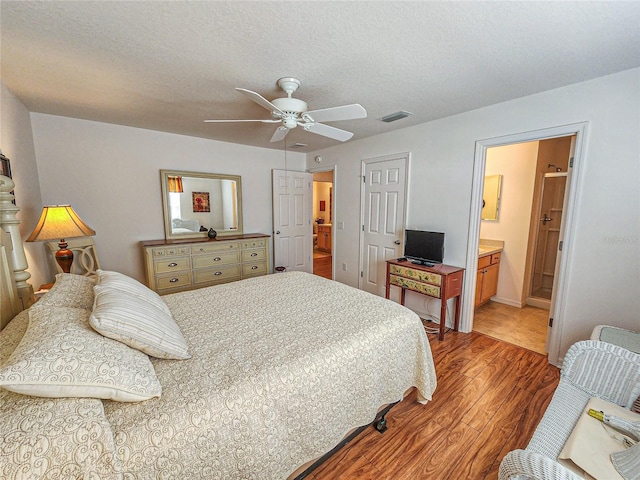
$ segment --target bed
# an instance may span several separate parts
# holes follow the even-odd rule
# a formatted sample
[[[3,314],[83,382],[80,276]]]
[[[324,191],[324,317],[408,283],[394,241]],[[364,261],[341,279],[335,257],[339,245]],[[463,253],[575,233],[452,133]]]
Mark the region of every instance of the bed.
[[[437,383],[428,341],[418,316],[398,304],[330,280],[300,272],[279,273],[162,297],[117,272],[101,271],[97,280],[70,274],[57,274],[55,286],[41,300],[12,319],[0,334],[0,478],[42,478],[157,479],[173,478],[284,479],[334,447],[352,429],[371,423],[381,407],[400,400],[412,388],[417,389],[419,402],[429,401]],[[133,315],[154,320],[145,326],[149,340],[124,331],[118,315]],[[150,315],[151,306],[165,313]],[[109,328],[122,327],[115,335]]]

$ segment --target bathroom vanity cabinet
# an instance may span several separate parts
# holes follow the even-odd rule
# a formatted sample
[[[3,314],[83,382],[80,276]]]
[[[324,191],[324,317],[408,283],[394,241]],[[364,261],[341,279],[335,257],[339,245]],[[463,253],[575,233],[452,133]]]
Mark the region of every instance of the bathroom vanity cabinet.
[[[317,248],[322,251],[331,252],[332,238],[332,225],[328,224],[319,224],[318,227]]]
[[[475,308],[489,301],[491,297],[497,294],[501,253],[501,251],[480,256],[478,260],[477,281],[476,285]]]

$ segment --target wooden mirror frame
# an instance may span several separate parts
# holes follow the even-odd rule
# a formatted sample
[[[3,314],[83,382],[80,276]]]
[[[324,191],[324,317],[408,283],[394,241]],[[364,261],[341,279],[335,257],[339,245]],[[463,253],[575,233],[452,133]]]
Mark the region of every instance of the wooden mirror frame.
[[[243,235],[242,212],[242,189],[240,176],[171,170],[160,170],[163,205],[163,211],[166,239],[183,239],[203,237],[207,237],[208,230],[212,228],[217,232],[217,236]],[[213,212],[192,212],[194,216],[183,220],[196,220],[207,231],[198,231],[176,232],[173,227],[173,219],[171,215],[170,200],[169,177],[180,177],[184,183],[187,178],[195,181],[220,180],[227,180],[235,182],[235,205],[231,205],[231,213],[235,222],[235,228],[226,228],[222,225],[215,225],[214,213],[219,218],[222,214],[221,210],[214,210],[220,203],[210,198],[208,207]],[[199,187],[203,192],[195,192],[209,194],[216,189],[212,185],[210,189]],[[194,191],[188,189],[184,194],[190,194],[189,202],[191,206]],[[206,217],[208,213],[210,218]]]

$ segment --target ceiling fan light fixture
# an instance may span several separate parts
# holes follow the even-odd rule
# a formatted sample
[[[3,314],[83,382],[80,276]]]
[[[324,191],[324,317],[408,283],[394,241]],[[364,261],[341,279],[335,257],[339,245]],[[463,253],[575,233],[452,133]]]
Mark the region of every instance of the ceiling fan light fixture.
[[[378,119],[381,121],[387,123],[393,122],[407,117],[411,115],[412,115],[412,113],[402,110],[399,111],[391,114],[389,114],[384,116]]]
[[[296,118],[288,117],[290,118],[284,118],[283,121],[283,125],[288,129],[292,129],[296,127],[297,126],[297,122]]]

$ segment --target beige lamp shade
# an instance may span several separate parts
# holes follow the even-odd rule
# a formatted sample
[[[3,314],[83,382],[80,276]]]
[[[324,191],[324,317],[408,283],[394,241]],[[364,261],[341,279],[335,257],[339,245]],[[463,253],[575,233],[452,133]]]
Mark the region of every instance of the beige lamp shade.
[[[97,233],[82,221],[70,205],[44,206],[40,219],[34,230],[28,238],[27,242],[56,240],[61,241],[62,239],[86,236],[92,236]]]
[[[70,273],[73,258],[73,252],[69,249],[65,239],[70,238],[96,235],[96,232],[84,223],[75,212],[70,205],[57,205],[53,206],[45,206],[37,225],[26,241],[28,242],[57,240],[59,248],[54,257],[64,273]]]

